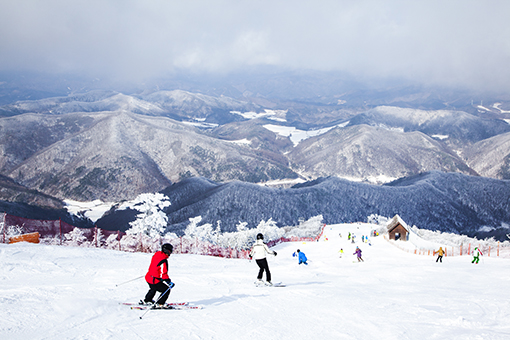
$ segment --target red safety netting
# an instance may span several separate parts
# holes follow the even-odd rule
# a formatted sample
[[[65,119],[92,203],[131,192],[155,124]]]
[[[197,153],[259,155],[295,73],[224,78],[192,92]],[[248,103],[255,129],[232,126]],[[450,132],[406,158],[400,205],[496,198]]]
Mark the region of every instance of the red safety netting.
[[[53,238],[60,235],[60,220],[35,220],[23,218],[7,214],[4,214],[3,221],[3,231],[2,235],[4,244],[8,241],[8,237],[35,232],[39,232],[40,238],[46,238],[50,237]]]
[[[135,235],[117,231],[104,230],[96,227],[92,228],[78,228],[60,220],[35,220],[15,216],[4,213],[0,218],[1,243],[8,243],[11,237],[35,232],[39,233],[41,243],[46,244],[104,248],[132,252],[154,252],[160,249],[163,243],[171,243],[174,247],[174,254],[193,254],[232,258],[247,259],[250,251],[223,247],[193,238],[184,237],[168,239],[164,237],[156,238],[151,238],[145,235]],[[325,224],[317,237],[302,237],[282,238],[268,242],[268,247],[272,247],[283,242],[317,241],[323,233]]]
[[[163,243],[171,243],[174,247],[174,254],[193,254],[232,258],[247,259],[250,251],[223,247],[201,240],[185,237],[169,239],[164,237],[156,238],[151,238],[145,235],[132,235],[119,231],[111,231],[98,228],[78,228],[60,220],[40,220],[30,219],[14,216],[3,212],[0,216],[0,243],[8,243],[11,237],[38,232],[40,243],[46,244],[104,248],[132,252],[154,252],[160,249]],[[444,248],[447,256],[454,256],[471,255],[475,246],[481,250],[484,256],[510,257],[510,247],[497,243],[493,245],[481,244],[468,244],[455,247],[448,246]],[[272,240],[267,243],[268,247],[272,247],[284,242],[314,242],[319,240],[323,233],[326,225],[324,223],[319,234],[314,237],[295,237]],[[422,255],[434,255],[434,250],[428,249],[403,249]]]

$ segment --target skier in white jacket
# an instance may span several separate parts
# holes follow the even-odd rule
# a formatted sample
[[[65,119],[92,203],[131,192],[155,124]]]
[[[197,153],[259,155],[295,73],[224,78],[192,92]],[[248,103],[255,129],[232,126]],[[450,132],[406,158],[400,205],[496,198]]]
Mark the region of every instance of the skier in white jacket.
[[[271,254],[276,256],[278,254],[274,251],[271,251],[263,241],[263,236],[260,232],[257,236],[257,239],[251,250],[249,255],[250,259],[255,257],[256,262],[259,267],[259,272],[257,278],[259,283],[262,283],[262,278],[264,270],[266,273],[266,284],[272,285],[271,280],[271,273],[270,273],[266,257],[266,254]]]

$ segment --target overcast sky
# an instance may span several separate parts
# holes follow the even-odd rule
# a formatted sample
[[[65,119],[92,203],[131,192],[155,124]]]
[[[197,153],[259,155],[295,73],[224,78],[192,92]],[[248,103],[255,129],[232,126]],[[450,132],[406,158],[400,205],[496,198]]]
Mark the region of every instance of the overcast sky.
[[[225,73],[255,65],[271,65],[294,69],[336,70],[349,72],[362,77],[402,77],[421,82],[505,90],[510,89],[510,0],[427,0],[419,1],[307,0],[271,1],[255,0],[159,0],[0,0],[0,70],[39,70],[55,72],[85,72],[95,76],[120,75],[133,78],[149,76],[176,69]]]

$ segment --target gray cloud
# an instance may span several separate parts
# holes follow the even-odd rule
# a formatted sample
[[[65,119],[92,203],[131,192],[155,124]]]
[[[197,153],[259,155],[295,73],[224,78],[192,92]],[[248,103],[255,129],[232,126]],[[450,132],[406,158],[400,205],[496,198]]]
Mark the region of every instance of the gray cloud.
[[[212,1],[187,1],[97,0],[79,1],[57,0],[17,0],[0,3],[0,70],[41,70],[55,72],[83,72],[101,76],[146,77],[178,69],[224,73],[255,65],[273,65],[287,68],[347,71],[360,77],[402,77],[429,84],[460,85],[483,89],[507,89],[510,84],[510,1],[453,0],[447,1],[304,1],[238,1],[234,0]]]

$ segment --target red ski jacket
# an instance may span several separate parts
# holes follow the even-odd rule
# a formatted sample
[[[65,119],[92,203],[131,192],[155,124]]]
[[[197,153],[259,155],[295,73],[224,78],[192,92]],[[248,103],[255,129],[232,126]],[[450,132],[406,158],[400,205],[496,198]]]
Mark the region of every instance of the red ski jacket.
[[[145,277],[146,282],[150,284],[156,284],[162,281],[162,280],[169,279],[168,272],[168,262],[167,260],[169,256],[161,251],[157,251],[153,256],[147,273]]]

